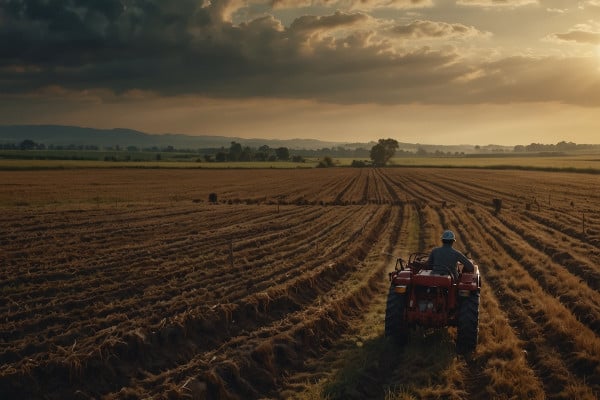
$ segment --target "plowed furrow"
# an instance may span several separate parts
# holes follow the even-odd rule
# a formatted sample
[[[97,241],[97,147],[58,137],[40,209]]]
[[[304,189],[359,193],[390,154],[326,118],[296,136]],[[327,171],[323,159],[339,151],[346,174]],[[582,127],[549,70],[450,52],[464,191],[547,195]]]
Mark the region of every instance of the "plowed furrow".
[[[275,389],[281,382],[286,372],[301,368],[307,357],[315,357],[346,329],[348,319],[357,316],[367,305],[366,299],[371,297],[380,281],[380,270],[369,278],[363,277],[360,286],[348,289],[344,293],[328,302],[317,304],[295,313],[286,315],[285,319],[270,326],[264,327],[252,334],[234,338],[216,350],[208,352],[173,370],[140,382],[136,382],[132,392],[139,393],[142,397],[159,395],[164,392],[175,391],[183,395],[186,391],[186,383],[193,380],[206,384],[207,392],[218,398],[226,399],[241,398],[260,398],[267,394],[275,395]],[[115,393],[112,397],[121,398],[121,393]]]
[[[354,186],[356,181],[358,180],[358,176],[353,178],[342,188],[342,190],[335,196],[334,203],[335,204],[341,204],[344,197],[349,190]]]
[[[537,249],[543,249],[544,254],[546,255],[554,262],[568,270],[571,274],[580,278],[579,282],[583,283],[596,291],[600,290],[600,252],[595,251],[594,249],[582,242],[567,236],[562,232],[539,222],[536,218],[529,218],[529,214],[521,215],[519,217],[520,224],[514,224],[515,219],[505,215],[499,216],[499,218],[508,228],[517,233],[532,246]]]
[[[365,307],[372,292],[381,281],[381,268],[370,269],[357,267],[345,281],[342,276],[337,279],[337,285],[324,291],[328,295],[318,298],[316,302],[299,311],[287,314],[269,326],[261,326],[254,331],[227,341],[217,349],[200,354],[186,364],[180,366],[173,370],[150,377],[135,384],[134,392],[156,394],[166,390],[180,390],[190,378],[208,383],[208,391],[221,398],[240,396],[247,398],[258,398],[267,391],[274,389],[274,384],[282,379],[284,371],[298,369],[306,357],[315,357],[321,348],[337,338],[342,331],[348,328],[346,321],[356,315]],[[378,235],[380,231],[387,231],[386,222],[391,219],[387,213],[386,217],[376,224],[376,229],[372,231],[372,235]],[[292,350],[292,354],[285,353],[285,349]],[[363,258],[370,251],[365,251]],[[230,367],[234,368],[233,375]]]
[[[152,290],[150,283],[155,281],[155,274],[148,278],[148,284],[138,280],[138,285],[139,291],[131,293],[131,289],[123,292],[129,305],[124,307],[119,305],[115,300],[114,294],[110,294],[111,302],[111,308],[105,309],[95,302],[100,296],[85,300],[85,303],[89,304],[88,308],[93,308],[98,317],[102,317],[113,313],[122,312],[124,308],[129,308],[129,320],[136,316],[130,312],[137,308],[131,302],[131,295],[135,296],[140,303],[152,300],[151,294]],[[192,283],[192,290],[185,291],[187,275],[181,272],[182,281],[171,283],[170,286],[176,288],[172,297],[172,302],[186,305],[188,301],[197,301],[199,294],[196,290],[198,285]],[[35,321],[35,325],[38,329],[57,322],[54,316],[48,317],[46,325],[42,320],[31,317],[42,314],[45,309],[37,309],[29,312],[9,316],[12,318],[27,321]],[[262,284],[266,287],[270,286],[277,282],[273,282],[273,273],[269,272],[272,268],[257,269],[257,273],[252,274],[252,279],[256,279],[256,284],[254,284],[254,290],[261,290]],[[231,277],[221,274],[218,277],[217,282],[227,282],[227,288],[228,298],[232,299],[231,294],[237,291],[235,283],[240,281],[233,272]],[[13,324],[8,324],[6,334],[24,334],[32,330],[24,324],[17,325]],[[291,280],[293,276],[302,274],[304,270],[303,265],[302,258],[297,258],[300,263],[291,266],[292,274],[285,273],[286,269],[278,274],[286,274],[286,280]],[[82,302],[76,299],[72,300],[65,299],[66,301],[59,303],[68,310],[78,302]],[[77,321],[79,313],[71,313],[71,315],[61,322],[65,324]],[[331,226],[321,229],[324,235],[324,239],[336,237],[337,233],[333,234],[329,230]],[[160,288],[165,286],[162,284],[156,291],[157,300],[165,294]],[[293,259],[295,258],[293,254],[283,252],[281,257]],[[352,218],[336,218],[336,222],[347,221],[352,221]],[[160,315],[160,313],[145,308],[144,313],[151,312],[152,315]],[[245,264],[241,270],[253,270],[251,265]],[[296,245],[301,244],[296,238],[293,237],[289,240]],[[203,280],[201,285],[211,285],[210,280]],[[191,294],[190,300],[186,300],[186,292]],[[56,304],[53,304],[53,314],[56,314]],[[238,284],[246,289],[246,283],[243,282]],[[339,229],[347,232],[347,227],[342,226]],[[269,275],[260,274],[263,271],[267,271]],[[324,240],[323,244],[327,247],[328,241]],[[299,247],[299,251],[303,251],[302,246],[294,246]],[[163,279],[168,280],[168,277],[163,274]],[[64,335],[71,337],[67,331]],[[23,343],[27,343],[27,338],[25,337]],[[336,245],[344,245],[344,241]],[[267,263],[262,263],[261,266],[268,265]],[[351,235],[348,235],[348,240],[350,240]],[[242,295],[247,290],[242,290]],[[60,341],[60,336],[55,338]],[[308,259],[311,259],[309,252]],[[12,340],[17,339],[13,336]],[[183,292],[183,295],[178,294]],[[86,310],[83,310],[85,315]]]
[[[366,204],[364,193],[368,191],[368,179],[369,175],[367,171],[361,168],[356,180],[342,199],[343,204]]]
[[[327,264],[311,274],[303,274],[301,279],[289,282],[284,286],[280,288],[276,286],[266,291],[264,296],[252,297],[245,299],[241,299],[240,305],[236,305],[229,311],[229,315],[235,316],[239,314],[239,320],[243,320],[247,311],[238,312],[247,309],[241,304],[254,304],[255,310],[270,305],[270,309],[274,316],[278,315],[277,310],[278,305],[284,309],[290,309],[291,306],[289,301],[285,300],[290,292],[295,292],[303,288],[316,286],[311,282],[319,282],[322,286],[324,282],[329,282],[329,286],[323,287],[319,290],[313,292],[313,296],[320,292],[325,292],[337,282],[333,278],[338,278],[342,279],[345,274],[344,269],[340,270],[338,266]],[[341,266],[353,265],[356,259],[364,258],[364,251],[361,246],[370,246],[371,240],[357,242],[362,244],[353,251],[347,252],[343,259],[333,260],[339,262]],[[128,318],[127,322],[122,320],[116,321],[122,328],[124,332],[136,331],[141,326],[134,320]],[[374,223],[374,227],[365,232],[366,238],[376,235],[376,229],[384,223],[386,214],[379,212],[378,221]],[[72,361],[65,360],[63,365],[59,360],[53,366],[53,368],[61,370],[65,369],[70,370]],[[47,370],[49,366],[41,364],[40,367],[33,367],[33,374],[39,374],[44,377],[43,371]],[[177,310],[170,306],[166,315],[172,315],[174,320],[178,319]],[[311,298],[310,291],[304,290],[304,294],[300,298],[302,302],[309,301]],[[94,358],[86,357],[77,362],[88,365],[93,362]],[[111,350],[110,346],[103,349],[101,353],[106,352],[110,353],[115,352],[120,352],[119,348]],[[86,341],[82,340],[78,345],[81,349],[86,349]],[[100,337],[92,337],[89,341],[96,342],[101,341]],[[163,330],[174,329],[176,333],[178,328],[170,328],[167,324]],[[185,312],[189,315],[191,309],[184,307],[181,311],[187,309]],[[78,352],[79,356],[73,356],[79,358],[82,354]],[[13,367],[8,367],[5,373]],[[20,368],[16,364],[15,369]],[[58,360],[61,357],[54,357]],[[124,343],[129,343],[130,339]],[[352,270],[351,266],[348,271]]]
[[[369,199],[370,186],[371,184],[372,178],[370,173],[367,173],[366,176],[365,180],[365,184],[363,188],[362,195],[362,196],[359,203],[364,204],[368,203]]]
[[[203,263],[198,264],[193,257],[197,255],[200,259],[214,251],[216,239],[223,234],[217,233],[200,240],[191,240],[187,237],[181,238],[185,231],[174,233],[180,242],[187,247],[181,249],[177,249],[176,241],[172,241],[165,246],[164,235],[159,236],[158,243],[151,237],[140,243],[132,245],[130,241],[121,242],[119,246],[106,246],[74,255],[68,265],[51,258],[43,260],[41,271],[37,273],[30,267],[26,276],[14,274],[6,282],[7,286],[15,286],[20,287],[24,284],[32,285],[32,289],[40,283],[60,281],[60,292],[83,292],[88,286],[97,286],[104,289],[114,279],[121,279],[113,274],[123,273],[123,279],[127,278],[130,273],[125,273],[121,266],[124,259],[134,260],[133,266],[138,265],[145,269],[153,264],[163,264],[169,254],[185,254],[187,258],[201,268]],[[36,297],[54,297],[58,291],[56,287],[44,285],[45,292],[38,292]],[[305,222],[309,223],[313,218],[317,218],[320,213],[314,213],[314,217],[305,214]],[[292,226],[287,222],[279,226],[280,231],[288,230]],[[277,229],[274,221],[270,221],[268,227],[269,231]],[[226,253],[227,240],[221,243],[224,253]],[[160,248],[168,249],[168,253],[161,254]],[[103,237],[107,237],[112,234],[106,230]],[[149,252],[148,248],[154,248],[154,252]],[[32,256],[25,255],[30,261]],[[48,253],[44,250],[35,252]],[[284,220],[290,216],[283,215]],[[105,247],[112,249],[106,252]],[[30,306],[25,302],[24,306]],[[76,286],[69,286],[71,283]],[[246,231],[245,235],[250,234]]]
[[[531,277],[525,269],[519,265],[517,259],[500,256],[497,260],[491,259],[486,272],[486,276],[510,316],[511,325],[519,332],[520,338],[526,342],[526,348],[530,363],[536,370],[536,374],[542,378],[548,398],[569,398],[565,388],[585,392],[591,390],[598,391],[600,382],[596,379],[591,379],[590,372],[596,370],[600,361],[600,344],[596,335],[584,326],[552,296],[548,295]],[[479,255],[498,253],[492,245],[497,241],[489,232],[489,227],[483,225],[480,220],[469,214],[453,212],[449,218],[472,227],[464,233],[464,238],[475,245],[471,248]]]
[[[431,181],[436,183],[440,181],[450,183],[454,186],[461,189],[461,192],[468,192],[477,193],[480,200],[481,204],[489,203],[492,198],[498,198],[515,202],[523,198],[523,187],[518,187],[514,188],[509,185],[515,182],[513,174],[508,173],[509,177],[507,180],[505,175],[494,172],[494,180],[499,180],[503,184],[490,186],[488,181],[491,175],[489,171],[470,171],[466,174],[461,170],[457,175],[444,172],[432,171],[431,177]],[[527,188],[527,185],[522,186]]]
[[[598,261],[600,260],[600,248],[599,243],[589,240],[589,234],[583,232],[585,221],[582,217],[577,218],[573,217],[565,223],[560,221],[561,216],[560,214],[556,214],[551,217],[532,212],[528,212],[526,215],[544,226],[550,227],[560,232],[564,235],[569,237],[572,241],[576,242],[578,246],[586,249],[586,252],[593,260]],[[596,223],[592,225],[587,225],[596,227],[600,225],[600,224]],[[589,220],[587,224],[591,224]]]
[[[371,197],[373,202],[377,204],[386,204],[390,202],[389,194],[382,179],[380,174],[377,169],[372,169],[371,171],[373,178],[371,188]]]
[[[401,200],[400,201],[399,191],[396,190],[392,181],[389,177],[384,171],[378,170],[377,173],[378,177],[381,181],[385,187],[387,191],[387,195],[385,196],[389,199],[388,201],[394,204],[399,204]]]
[[[517,259],[530,276],[547,292],[559,299],[564,306],[570,309],[579,320],[596,332],[600,332],[600,294],[581,282],[581,280],[567,272],[563,267],[554,263],[548,255],[529,245],[527,238],[519,235],[520,228],[511,228],[511,223],[506,224],[508,228],[503,227],[489,217],[478,214],[480,222],[487,223],[488,230],[496,236],[496,241],[506,253]]]

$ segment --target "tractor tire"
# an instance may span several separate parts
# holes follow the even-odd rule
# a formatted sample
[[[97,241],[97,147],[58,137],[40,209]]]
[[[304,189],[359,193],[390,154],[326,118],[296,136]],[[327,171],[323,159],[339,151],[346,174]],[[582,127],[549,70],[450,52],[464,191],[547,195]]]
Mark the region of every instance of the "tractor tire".
[[[385,337],[393,340],[397,345],[405,345],[408,341],[408,330],[405,324],[404,314],[405,304],[405,295],[402,295],[395,293],[393,284],[391,284],[386,303],[385,326]]]
[[[476,347],[478,339],[478,328],[479,312],[480,292],[472,292],[470,296],[464,299],[460,307],[457,324],[457,341],[456,346],[458,354],[468,354],[473,352]]]

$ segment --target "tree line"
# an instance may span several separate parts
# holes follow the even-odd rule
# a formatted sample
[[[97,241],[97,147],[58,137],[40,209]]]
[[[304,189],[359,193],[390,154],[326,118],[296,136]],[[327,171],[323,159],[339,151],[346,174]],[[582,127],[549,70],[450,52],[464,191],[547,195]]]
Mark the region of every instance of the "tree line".
[[[239,142],[232,141],[230,147],[227,149],[223,147],[215,153],[208,153],[204,154],[204,160],[207,162],[232,162],[253,161],[257,161],[261,162],[266,161],[283,161],[304,162],[305,160],[303,156],[299,155],[292,155],[287,147],[270,148],[269,146],[263,145],[258,148],[254,148],[247,146],[242,146]]]
[[[532,143],[528,145],[518,145],[514,147],[514,152],[561,152],[573,151],[586,150],[600,150],[600,144],[577,144],[572,142],[561,141],[555,144]]]
[[[258,148],[244,147],[239,143],[233,141],[229,148],[222,147],[219,149],[177,149],[172,146],[167,146],[160,148],[155,146],[141,149],[136,146],[129,146],[123,147],[118,145],[101,148],[95,145],[47,145],[43,143],[37,143],[30,139],[26,139],[19,143],[8,143],[0,144],[0,150],[14,150],[31,151],[36,150],[40,151],[51,150],[86,151],[111,151],[137,153],[135,152],[192,153],[203,154],[204,160],[208,162],[215,162],[260,161],[284,161],[305,162],[303,155],[291,154],[290,150],[286,147],[271,148],[266,145],[261,146]]]
[[[177,149],[172,146],[145,148],[141,149],[135,146],[122,147],[118,145],[101,148],[95,145],[58,145],[37,143],[29,139],[24,140],[19,143],[0,143],[0,150],[36,150],[40,151],[51,150],[86,151],[113,151],[134,153],[139,152],[157,152],[156,159],[160,161],[160,153],[180,153],[197,154],[203,158],[196,161],[215,162],[267,162],[281,161],[304,162],[306,157],[316,157],[320,159],[319,167],[328,167],[335,166],[331,157],[348,158],[360,158],[351,164],[356,167],[372,166],[384,166],[394,157],[426,157],[430,156],[439,157],[465,157],[465,152],[445,152],[438,149],[427,151],[424,146],[418,146],[415,151],[399,149],[400,145],[396,140],[389,138],[379,140],[370,150],[362,147],[348,148],[342,146],[318,149],[297,149],[291,150],[286,147],[271,148],[267,145],[263,145],[257,148],[245,146],[235,141],[231,142],[229,147],[192,149]],[[568,152],[586,150],[600,150],[600,145],[592,144],[577,144],[573,142],[562,141],[555,144],[532,143],[528,145],[515,145],[512,151],[516,153],[535,153]],[[475,155],[482,152],[482,148],[478,145],[473,147]]]

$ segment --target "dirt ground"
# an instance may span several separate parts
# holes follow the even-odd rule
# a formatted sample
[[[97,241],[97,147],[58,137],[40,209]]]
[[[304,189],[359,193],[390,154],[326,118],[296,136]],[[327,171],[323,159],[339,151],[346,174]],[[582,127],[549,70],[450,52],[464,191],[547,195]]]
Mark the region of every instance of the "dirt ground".
[[[0,292],[0,398],[81,399],[193,398],[200,399],[597,399],[600,389],[600,176],[571,173],[422,168],[366,169],[338,168],[301,170],[129,170],[0,171]],[[453,229],[458,237],[456,247],[478,262],[483,279],[477,351],[470,358],[457,357],[454,346],[455,329],[414,331],[406,348],[399,348],[382,337],[388,274],[396,259],[437,246],[443,229]]]

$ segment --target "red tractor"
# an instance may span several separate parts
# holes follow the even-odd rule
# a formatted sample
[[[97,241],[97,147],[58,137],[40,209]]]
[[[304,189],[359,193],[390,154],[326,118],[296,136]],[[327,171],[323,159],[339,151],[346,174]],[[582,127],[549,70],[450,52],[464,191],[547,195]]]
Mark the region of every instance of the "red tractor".
[[[459,275],[457,280],[449,271],[448,275],[433,274],[431,267],[427,265],[428,254],[422,253],[412,253],[407,262],[399,257],[396,262],[395,271],[389,274],[391,284],[387,300],[385,322],[385,336],[391,338],[399,344],[405,344],[408,340],[410,329],[417,326],[428,328],[441,328],[449,326],[457,326],[457,337],[456,342],[457,352],[465,354],[473,352],[477,344],[480,294],[481,282],[478,266],[474,264],[474,272],[461,272],[462,266],[458,264]]]

